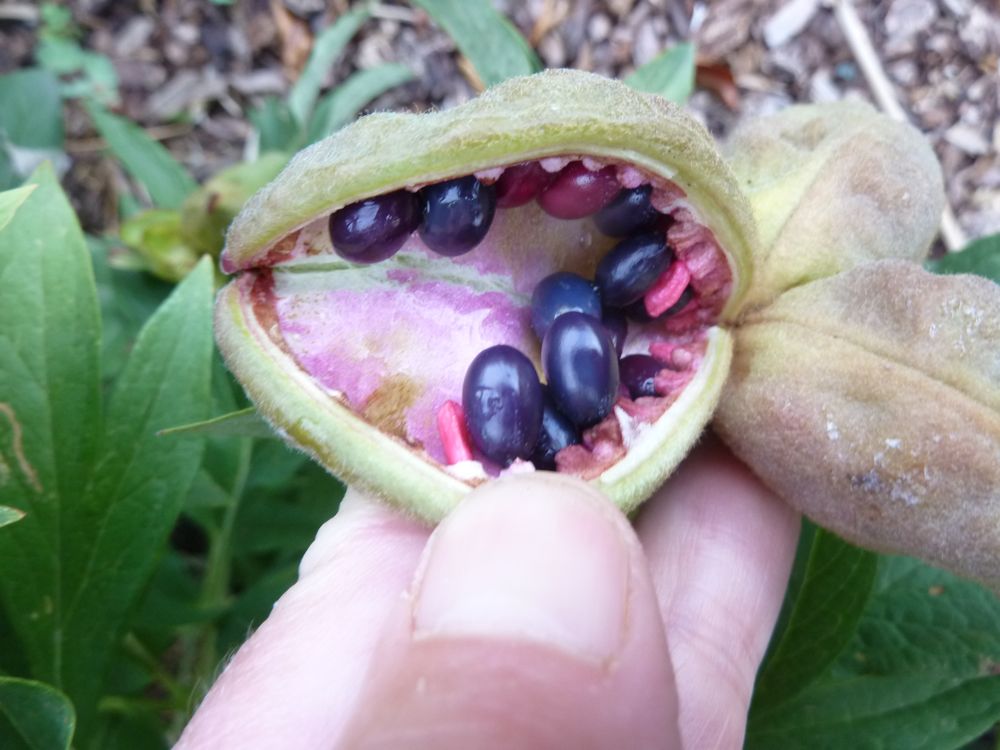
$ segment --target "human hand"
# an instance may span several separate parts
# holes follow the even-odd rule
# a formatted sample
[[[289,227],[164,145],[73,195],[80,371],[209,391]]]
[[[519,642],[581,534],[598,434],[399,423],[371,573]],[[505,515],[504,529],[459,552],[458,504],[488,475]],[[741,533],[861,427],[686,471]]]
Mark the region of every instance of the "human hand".
[[[323,526],[301,563],[299,578],[219,677],[181,737],[178,749],[379,747],[434,748],[740,748],[754,679],[781,605],[800,527],[798,516],[770,493],[713,438],[701,444],[639,514],[634,529],[612,505],[585,484],[556,474],[539,472],[493,482],[472,493],[434,532],[350,490],[337,516]]]

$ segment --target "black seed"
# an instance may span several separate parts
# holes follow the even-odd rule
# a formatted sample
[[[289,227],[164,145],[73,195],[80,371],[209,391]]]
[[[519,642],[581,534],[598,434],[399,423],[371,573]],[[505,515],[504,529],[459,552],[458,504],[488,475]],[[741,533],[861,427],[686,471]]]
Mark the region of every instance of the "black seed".
[[[611,337],[614,348],[618,356],[621,357],[628,331],[628,323],[625,315],[622,311],[605,307],[602,314],[602,322]]]
[[[618,243],[598,264],[595,280],[604,304],[611,307],[624,307],[640,299],[669,265],[674,256],[667,244],[663,232],[653,232],[629,238]]]
[[[404,190],[394,192],[366,199],[341,208],[329,217],[329,229],[333,248],[338,255],[353,262],[369,264],[384,260],[395,254],[418,225],[421,215],[419,198],[414,194]]]
[[[558,409],[577,426],[586,427],[597,423],[611,412],[617,393],[619,381],[618,362],[610,336],[600,321],[590,316],[577,312],[569,312],[557,318],[551,325],[543,342],[542,353],[543,366],[552,397]]]
[[[580,442],[580,437],[579,433],[570,420],[558,411],[547,386],[543,386],[543,410],[542,421],[537,444],[531,458],[536,467],[540,469],[555,470],[556,466],[555,459],[556,454],[564,448]]]
[[[629,391],[630,397],[634,399],[644,396],[655,396],[654,378],[661,370],[665,369],[665,365],[654,357],[647,355],[636,354],[625,357],[619,362],[619,368],[621,381]]]
[[[420,237],[430,250],[441,255],[452,257],[461,255],[471,250],[482,241],[489,229],[495,213],[496,201],[494,188],[483,184],[473,175],[425,186],[419,191],[423,204],[423,217],[419,229]]]
[[[567,312],[576,311],[600,318],[601,310],[600,299],[597,290],[591,282],[578,275],[568,272],[558,272],[541,280],[533,291],[531,306],[531,319],[532,327],[539,339],[543,339],[551,323],[559,316]]]
[[[595,215],[595,222],[599,230],[606,235],[613,237],[624,237],[654,230],[666,217],[651,206],[652,185],[643,185],[633,189],[624,189],[604,208]]]
[[[498,345],[482,351],[472,362],[466,374],[463,389],[463,407],[472,442],[488,459],[506,467],[516,458],[529,458],[537,442],[542,419],[542,390],[534,367],[525,355],[510,346]]]

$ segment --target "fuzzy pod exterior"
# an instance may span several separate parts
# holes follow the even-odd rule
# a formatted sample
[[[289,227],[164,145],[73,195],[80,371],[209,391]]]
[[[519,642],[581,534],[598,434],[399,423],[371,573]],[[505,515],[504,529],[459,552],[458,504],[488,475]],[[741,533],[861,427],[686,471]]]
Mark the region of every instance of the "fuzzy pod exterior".
[[[933,276],[910,262],[880,261],[795,288],[744,320],[737,333],[733,367],[714,424],[735,453],[787,501],[818,523],[863,547],[913,555],[1000,588],[1000,286],[974,276]]]
[[[869,261],[893,258],[921,261],[935,236],[944,203],[942,171],[927,140],[912,126],[892,120],[863,102],[792,106],[775,115],[746,121],[736,129],[722,149],[749,199],[759,231],[761,254],[748,306],[763,305],[787,289],[844,271]]]
[[[268,334],[273,321],[252,289],[254,269],[279,267],[295,246],[295,235],[345,205],[370,197],[527,161],[568,155],[634,166],[646,174],[682,188],[685,202],[717,239],[733,282],[718,324],[707,331],[706,353],[700,370],[678,399],[623,459],[591,481],[624,510],[631,510],[654,491],[694,444],[715,409],[729,366],[733,340],[724,323],[733,318],[750,286],[756,236],[749,205],[706,130],[675,105],[595,75],[572,71],[548,71],[534,76],[508,81],[456,109],[420,115],[373,114],[299,153],[279,176],[251,199],[229,229],[222,264],[228,272],[246,271],[220,293],[216,309],[216,335],[222,354],[263,415],[286,438],[342,478],[428,521],[437,521],[475,485],[443,470],[391,429],[419,386],[412,377],[384,392],[376,417],[361,414],[302,372],[281,344]],[[470,276],[462,282],[472,287],[483,280]]]

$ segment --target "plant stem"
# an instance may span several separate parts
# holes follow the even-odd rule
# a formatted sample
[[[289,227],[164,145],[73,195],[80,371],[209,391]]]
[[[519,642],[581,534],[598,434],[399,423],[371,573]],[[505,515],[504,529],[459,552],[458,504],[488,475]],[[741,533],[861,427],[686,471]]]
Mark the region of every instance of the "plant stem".
[[[231,542],[236,519],[249,472],[253,441],[249,439],[242,439],[240,447],[237,471],[233,484],[230,501],[226,508],[221,525],[211,544],[202,590],[201,605],[208,608],[217,608],[225,604],[229,595],[231,571]],[[215,668],[217,659],[215,645],[217,627],[213,624],[203,632],[201,647],[195,670],[196,678],[208,677]]]
[[[249,473],[253,442],[249,437],[240,440],[237,468],[229,497],[219,529],[211,535],[200,599],[200,605],[206,609],[219,610],[225,605],[229,596],[231,568],[231,543],[236,520]],[[199,690],[206,690],[217,665],[216,642],[219,627],[213,621],[186,637],[182,638],[182,652],[184,656],[179,671],[182,680],[188,687],[182,709],[175,713],[169,735],[176,738],[187,721],[191,710],[200,700]]]
[[[123,640],[123,646],[126,652],[149,670],[155,679],[168,694],[170,702],[175,709],[182,709],[187,705],[188,697],[188,691],[169,671],[165,669],[162,663],[134,633],[127,633]]]

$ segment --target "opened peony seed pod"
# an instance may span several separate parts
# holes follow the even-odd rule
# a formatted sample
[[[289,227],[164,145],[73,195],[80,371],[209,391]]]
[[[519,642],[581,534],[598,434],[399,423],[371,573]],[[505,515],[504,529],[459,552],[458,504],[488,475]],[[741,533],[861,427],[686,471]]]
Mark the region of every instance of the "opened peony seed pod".
[[[461,107],[431,114],[373,114],[299,153],[276,179],[252,198],[230,227],[221,264],[237,277],[218,295],[216,325],[220,350],[260,411],[283,436],[341,478],[429,521],[438,521],[476,485],[508,472],[553,469],[589,480],[625,511],[633,510],[665,480],[712,419],[722,438],[767,484],[818,523],[865,547],[915,555],[996,585],[1000,578],[1000,288],[981,278],[931,276],[917,265],[933,237],[943,201],[939,167],[919,134],[858,104],[797,107],[740,129],[721,153],[705,130],[675,105],[598,76],[572,71],[549,71],[501,84]]]

